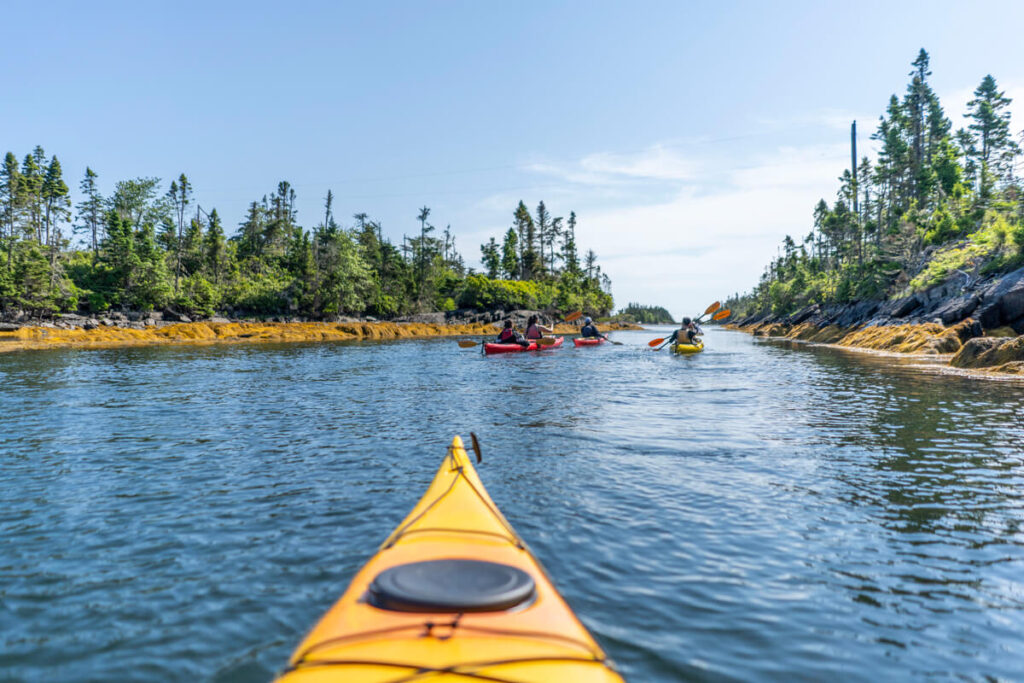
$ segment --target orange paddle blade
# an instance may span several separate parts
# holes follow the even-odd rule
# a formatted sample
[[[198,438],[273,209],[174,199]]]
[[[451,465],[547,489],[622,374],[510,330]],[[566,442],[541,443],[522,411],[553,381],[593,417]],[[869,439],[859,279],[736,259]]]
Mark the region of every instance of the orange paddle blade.
[[[659,345],[663,343],[665,340],[665,338],[658,338],[648,342],[649,347],[654,347]]]
[[[478,343],[473,341],[464,340],[460,340],[458,343],[459,347],[464,348],[472,348],[478,345]]]
[[[718,312],[712,317],[712,320],[721,320],[730,316],[732,311],[729,309],[725,309]]]
[[[566,322],[572,322],[578,319],[583,315],[582,311],[574,311],[566,316],[565,319]]]
[[[707,308],[704,313],[705,315],[713,313],[719,309],[721,305],[720,301],[716,301]]]

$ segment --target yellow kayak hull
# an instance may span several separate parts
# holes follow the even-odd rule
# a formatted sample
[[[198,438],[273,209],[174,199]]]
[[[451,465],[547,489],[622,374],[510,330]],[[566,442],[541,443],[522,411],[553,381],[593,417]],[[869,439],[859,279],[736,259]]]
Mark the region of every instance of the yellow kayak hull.
[[[526,683],[623,681],[604,653],[553,586],[542,567],[491,500],[477,474],[460,438],[456,436],[425,495],[376,553],[354,577],[344,594],[297,647],[279,681],[290,683],[340,681],[362,682],[499,680]],[[453,560],[495,563],[529,575],[535,591],[521,605],[492,611],[405,611],[372,605],[383,572],[409,565]]]
[[[695,344],[673,344],[672,347],[673,352],[677,354],[692,354],[702,352],[704,349],[704,345],[702,341]]]

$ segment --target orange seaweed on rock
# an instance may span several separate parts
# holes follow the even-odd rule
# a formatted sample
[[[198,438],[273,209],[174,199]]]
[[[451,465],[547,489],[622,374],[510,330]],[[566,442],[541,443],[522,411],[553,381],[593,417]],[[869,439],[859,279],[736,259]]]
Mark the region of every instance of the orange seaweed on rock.
[[[422,324],[372,323],[273,323],[251,322],[225,323],[194,322],[139,329],[104,326],[88,330],[80,328],[68,329],[44,327],[22,327],[10,334],[8,343],[0,344],[0,350],[36,349],[65,347],[102,348],[118,346],[161,344],[341,341],[365,339],[389,339],[462,335],[492,335],[496,329],[489,324],[439,325]]]
[[[951,360],[950,364],[954,367],[1018,375],[1024,374],[1024,335],[1013,338],[995,337],[982,337],[969,340]]]
[[[489,336],[497,333],[496,325],[489,323],[451,324],[374,322],[334,323],[315,322],[293,323],[239,322],[217,323],[199,321],[139,329],[105,326],[90,329],[31,326],[0,334],[0,351],[69,347],[90,348],[156,344],[350,341],[365,339],[380,340],[445,336]],[[640,329],[633,324],[609,325],[609,329]],[[561,325],[557,327],[572,332],[577,328],[570,325]]]
[[[820,328],[812,323],[802,323],[794,326],[786,323],[760,323],[752,325],[731,327],[758,336],[784,338],[818,343],[833,344],[850,348],[858,348],[908,354],[935,355],[955,353],[967,339],[972,338],[974,321],[969,319],[948,328],[938,323],[923,323],[896,325],[883,325],[845,328],[837,325],[830,325]]]

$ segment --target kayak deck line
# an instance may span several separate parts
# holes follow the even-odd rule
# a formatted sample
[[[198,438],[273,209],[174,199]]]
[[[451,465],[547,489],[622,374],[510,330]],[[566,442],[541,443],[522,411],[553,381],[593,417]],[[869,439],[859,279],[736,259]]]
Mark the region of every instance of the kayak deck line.
[[[460,438],[455,437],[425,494],[366,564],[357,572],[342,596],[303,640],[280,675],[281,682],[372,681],[377,682],[483,680],[504,683],[539,683],[549,681],[611,683],[623,681],[608,657],[558,593],[548,575],[488,495]],[[503,577],[517,577],[527,583],[508,586]],[[489,577],[498,577],[500,586],[490,586]]]
[[[469,663],[440,668],[426,667],[416,664],[370,660],[326,660],[299,667],[290,667],[284,673],[299,672],[307,668],[345,666],[364,666],[400,668],[413,671],[408,677],[389,679],[389,683],[402,683],[423,680],[427,675],[438,674],[448,674],[458,677],[502,683],[520,683],[521,679],[503,678],[490,674],[477,673],[480,669],[519,664],[552,663],[557,662],[600,666],[607,669],[609,665],[609,659],[592,659],[580,657],[559,656],[541,657],[520,658]]]
[[[534,631],[521,631],[494,629],[479,626],[467,625],[460,622],[465,613],[458,613],[450,622],[438,622],[430,619],[419,623],[412,623],[385,629],[381,629],[342,636],[323,641],[310,647],[303,655],[304,658],[318,649],[360,639],[373,638],[379,636],[423,629],[418,637],[431,637],[443,640],[450,638],[457,629],[466,630],[491,635],[510,636],[509,635],[533,639],[545,639],[566,643],[590,650],[590,645],[579,640],[546,632]],[[437,635],[432,632],[439,628],[448,628],[453,632],[443,635]],[[597,661],[597,656],[587,659]]]
[[[472,481],[466,476],[463,466],[459,465],[454,455],[454,442],[448,449],[445,460],[452,460],[450,472],[456,473],[448,489],[432,501],[415,517],[409,520],[397,529],[393,533],[382,546],[382,550],[393,547],[400,539],[409,534],[416,533],[426,533],[431,531],[448,532],[458,534],[471,534],[492,535],[512,543],[520,549],[525,549],[525,544],[496,507],[474,486]],[[428,511],[434,507],[452,491],[460,480],[464,480],[480,501],[498,520],[508,532],[508,536],[487,531],[435,527],[410,530],[411,526],[422,518]]]

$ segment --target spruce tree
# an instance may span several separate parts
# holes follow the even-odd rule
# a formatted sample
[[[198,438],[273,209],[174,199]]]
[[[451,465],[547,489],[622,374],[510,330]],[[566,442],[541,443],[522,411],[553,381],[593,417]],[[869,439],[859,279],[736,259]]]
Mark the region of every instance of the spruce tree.
[[[19,170],[16,156],[11,152],[6,152],[3,165],[0,169],[0,220],[3,228],[0,232],[0,237],[6,238],[7,264],[8,272],[12,267],[14,245],[17,240],[17,219],[22,201],[22,177]]]
[[[514,279],[518,278],[521,271],[519,256],[518,236],[515,228],[509,228],[505,235],[502,245],[501,258],[501,270],[505,278],[510,279]]]
[[[174,239],[175,265],[174,290],[175,294],[179,291],[185,226],[185,215],[186,209],[191,200],[192,192],[192,186],[183,172],[177,181],[172,181],[167,197],[171,204],[174,215],[176,233]]]
[[[93,252],[93,264],[97,261],[99,254],[100,231],[103,224],[103,211],[104,201],[97,188],[97,181],[98,175],[88,166],[80,185],[80,191],[83,196],[82,201],[76,206],[79,223],[76,227],[76,231],[85,232],[90,240],[90,245]]]
[[[531,280],[542,274],[544,269],[545,261],[545,245],[548,240],[551,223],[551,217],[542,199],[537,206],[535,222],[539,245],[539,256],[536,270],[538,271],[532,275]]]
[[[57,254],[62,246],[62,224],[70,219],[70,208],[71,203],[68,188],[62,177],[62,170],[57,157],[53,156],[47,167],[41,189],[41,195],[44,205],[46,243],[50,253],[51,285],[55,284],[58,278]]]
[[[70,206],[69,189],[62,177],[62,169],[57,157],[53,156],[47,168],[42,187],[42,196],[44,203],[46,234],[46,243],[51,244],[50,234],[52,230],[59,226],[62,221],[70,220]]]
[[[431,209],[424,205],[420,210],[417,219],[421,224],[421,232],[419,244],[419,252],[416,257],[419,285],[422,289],[425,278],[426,264],[426,237],[428,230],[427,218],[430,216]],[[430,230],[433,229],[431,225]]]
[[[24,228],[26,237],[33,238],[38,242],[42,242],[41,193],[43,178],[42,171],[35,155],[29,154],[23,159],[21,174],[21,201],[26,210],[27,218],[27,223]]]
[[[520,254],[519,265],[520,269],[519,280],[532,280],[539,271],[539,260],[536,248],[536,226],[533,219],[524,203],[520,201],[514,213],[514,225],[518,237]]]
[[[575,212],[571,211],[563,237],[562,256],[566,273],[575,276],[579,274],[579,260],[575,236],[577,221]]]
[[[217,211],[214,207],[208,217],[208,223],[203,245],[203,257],[205,267],[215,284],[220,284],[223,267],[223,263],[225,259],[226,245],[223,228]]]
[[[979,200],[984,201],[990,197],[993,187],[998,180],[1007,180],[1012,173],[1013,161],[1021,150],[1010,134],[1010,115],[1009,106],[1012,100],[999,91],[995,79],[990,75],[986,75],[974,93],[974,98],[968,104],[967,116],[971,121],[968,127],[974,134],[975,145],[972,151],[976,158],[978,175]]]
[[[481,260],[485,268],[487,276],[492,279],[496,279],[499,275],[501,267],[501,257],[497,243],[495,238],[491,237],[488,243],[481,245]]]

